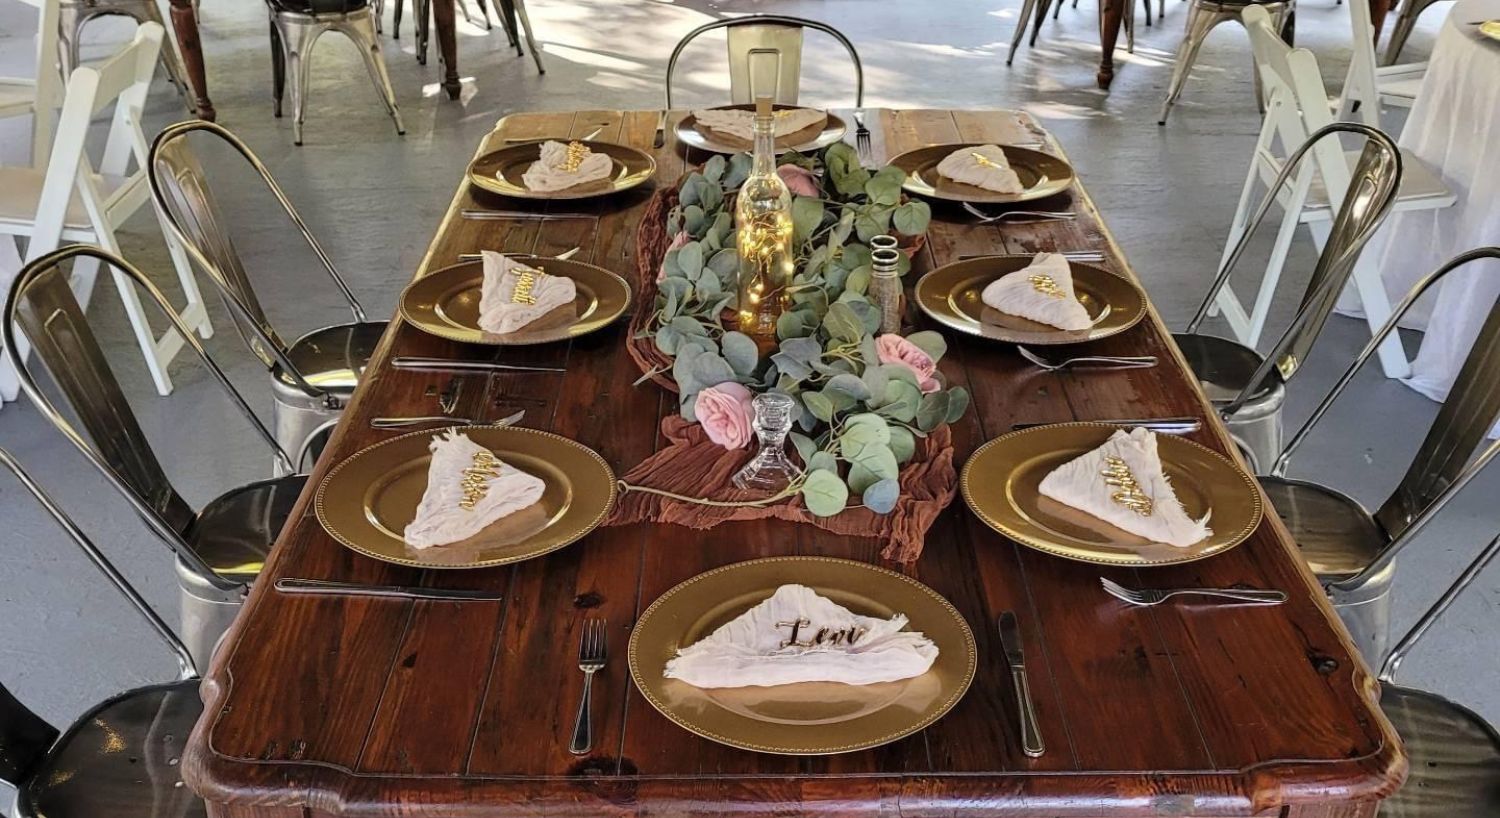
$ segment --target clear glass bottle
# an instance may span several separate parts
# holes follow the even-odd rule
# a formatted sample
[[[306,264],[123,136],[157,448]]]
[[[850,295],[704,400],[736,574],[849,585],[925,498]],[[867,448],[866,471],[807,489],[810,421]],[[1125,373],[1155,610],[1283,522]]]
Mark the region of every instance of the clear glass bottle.
[[[795,403],[790,396],[779,393],[765,393],[756,396],[752,402],[754,413],[753,426],[760,446],[755,455],[731,480],[737,488],[773,494],[785,489],[799,472],[786,453],[787,438],[792,426]]]
[[[737,329],[754,340],[763,355],[773,352],[777,346],[776,321],[786,309],[795,260],[792,249],[793,228],[790,191],[776,172],[775,125],[771,97],[757,99],[754,126],[753,170],[740,189],[735,203],[735,219],[739,260]]]

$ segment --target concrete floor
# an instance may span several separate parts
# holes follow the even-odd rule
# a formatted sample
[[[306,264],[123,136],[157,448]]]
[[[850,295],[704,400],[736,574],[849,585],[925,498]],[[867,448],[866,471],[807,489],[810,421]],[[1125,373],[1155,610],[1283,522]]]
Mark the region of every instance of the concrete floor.
[[[1119,53],[1116,86],[1107,96],[1093,86],[1098,44],[1093,5],[1067,9],[1008,70],[1003,63],[1020,0],[821,0],[707,3],[697,0],[533,0],[531,13],[548,63],[545,77],[506,48],[503,34],[460,24],[463,100],[451,103],[439,94],[437,60],[424,69],[413,60],[410,36],[383,42],[408,134],[396,136],[347,41],[328,36],[317,48],[305,147],[293,147],[289,122],[271,118],[267,24],[258,4],[205,0],[202,11],[211,92],[222,123],[240,134],[272,169],[374,316],[390,314],[478,140],[502,114],[523,109],[658,108],[665,59],[678,36],[725,12],[777,11],[833,21],[857,43],[865,64],[868,106],[983,108],[1019,107],[1033,112],[1060,137],[1169,324],[1186,322],[1214,269],[1259,122],[1251,90],[1249,49],[1242,31],[1226,25],[1213,34],[1168,127],[1155,122],[1187,8],[1169,0],[1166,24],[1141,28],[1136,54]],[[172,675],[172,662],[152,636],[12,482],[0,481],[6,559],[0,561],[0,679],[24,701],[60,724],[114,691]],[[269,460],[189,357],[172,368],[179,389],[171,398],[155,398],[125,332],[112,287],[100,284],[93,311],[134,383],[137,410],[182,491],[194,502],[264,474]],[[0,444],[12,451],[106,549],[170,620],[176,617],[171,564],[165,550],[91,469],[23,402],[0,410]],[[1401,476],[1436,405],[1368,371],[1300,456],[1293,474],[1339,486],[1369,504],[1378,503]],[[231,163],[218,192],[274,316],[288,332],[341,318],[339,299],[268,199]],[[1452,611],[1402,670],[1405,682],[1443,692],[1500,722],[1500,654],[1471,647],[1494,627],[1500,575],[1492,570]],[[1396,593],[1397,633],[1440,592],[1462,563],[1500,528],[1500,474],[1492,469],[1451,506],[1402,562]],[[1288,422],[1299,423],[1366,337],[1363,324],[1336,317],[1292,393]],[[1331,89],[1339,88],[1349,53],[1347,11],[1330,0],[1308,0],[1299,11],[1298,41],[1318,53]],[[828,45],[811,48],[803,88],[806,101],[848,106],[848,65]],[[0,0],[0,73],[28,73],[33,25],[29,6]],[[262,378],[215,302],[216,335],[207,345],[259,407],[267,404]],[[718,101],[726,85],[718,46],[704,46],[679,75],[686,100]],[[127,256],[165,282],[170,278],[160,235],[150,215],[139,215],[123,236]],[[147,133],[184,116],[181,102],[163,81],[150,98]],[[24,161],[24,121],[0,121],[0,163]],[[92,31],[86,55],[101,56],[128,34],[128,26],[105,22]],[[1447,7],[1429,12],[1408,53],[1414,59],[1426,53]],[[1310,269],[1311,241],[1301,241],[1289,272]]]

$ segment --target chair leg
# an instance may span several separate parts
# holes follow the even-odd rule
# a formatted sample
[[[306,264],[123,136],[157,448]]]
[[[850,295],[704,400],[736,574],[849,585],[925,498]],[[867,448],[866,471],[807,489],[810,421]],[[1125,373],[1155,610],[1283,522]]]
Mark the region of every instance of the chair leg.
[[[383,0],[373,0],[370,4],[374,20],[374,26],[377,34],[383,34],[383,24],[384,4]]]
[[[1153,17],[1151,4],[1151,0],[1142,0],[1145,18],[1145,23],[1147,27],[1152,27],[1153,23]]]
[[[1060,18],[1060,13],[1063,6],[1062,0],[1057,0],[1056,5],[1054,5],[1052,14],[1054,22]],[[1076,6],[1076,0],[1075,1]]]
[[[340,27],[359,47],[368,72],[387,109],[395,124],[398,134],[404,135],[405,129],[397,105],[393,88],[385,66],[379,41],[368,13],[353,16]]]
[[[1417,0],[1412,0],[1402,8],[1394,26],[1384,59],[1384,65],[1391,65],[1396,63],[1405,44],[1413,31],[1419,15],[1422,9]]]
[[[527,47],[531,52],[539,74],[546,74],[544,66],[540,48],[533,31],[526,8],[524,0],[513,0],[525,38]]]
[[[497,0],[503,25],[506,29],[509,45],[515,49],[517,56],[523,56],[524,52],[521,45],[515,0]]]
[[[465,22],[473,24],[473,19],[466,0],[456,0],[456,3],[460,11],[464,18]]]
[[[1006,62],[1007,67],[1011,65],[1036,7],[1038,0],[1023,0],[1022,8],[1013,33],[1013,38]]]
[[[1029,47],[1034,48],[1039,37],[1040,31],[1048,13],[1052,0],[1038,0],[1038,7],[1036,10],[1030,38],[1028,43]]]
[[[413,0],[414,25],[416,29],[416,50],[418,63],[425,66],[428,61],[428,53],[430,40],[431,22],[430,0]]]
[[[303,145],[303,127],[308,89],[310,82],[310,57],[313,46],[324,28],[315,24],[309,25],[289,20],[283,16],[281,35],[286,54],[286,70],[289,76],[294,138],[294,144]]]
[[[400,28],[405,0],[393,0],[394,5],[393,14],[393,39],[400,40]]]
[[[1127,53],[1133,54],[1135,50],[1135,11],[1133,0],[1120,0],[1125,4],[1123,24],[1126,36]]]
[[[486,31],[492,31],[493,27],[489,13],[486,0],[476,0],[476,4],[480,12],[481,18],[483,20]]]
[[[277,118],[282,117],[282,105],[286,82],[286,56],[283,41],[273,12],[269,24],[272,55],[273,87],[273,115]]]
[[[1159,119],[1159,125],[1165,125],[1171,109],[1181,94],[1189,73],[1204,40],[1221,18],[1216,12],[1202,8],[1195,2],[1190,6],[1185,35],[1177,53],[1168,93],[1163,105]]]

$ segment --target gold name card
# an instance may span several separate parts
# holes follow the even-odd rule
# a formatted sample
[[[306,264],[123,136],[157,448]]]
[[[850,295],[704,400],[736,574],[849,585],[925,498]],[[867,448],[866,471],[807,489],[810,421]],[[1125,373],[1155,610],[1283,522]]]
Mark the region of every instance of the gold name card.
[[[1056,282],[1051,276],[1043,274],[1030,275],[1028,279],[1035,291],[1056,298],[1065,298],[1066,294],[1058,287]]]
[[[569,141],[565,159],[561,169],[565,172],[576,172],[590,152],[587,146],[580,142],[576,141]]]
[[[459,503],[460,508],[466,511],[472,511],[479,501],[486,496],[488,489],[488,480],[499,475],[500,461],[488,450],[474,453],[472,465],[463,471],[460,483],[463,496]]]
[[[812,647],[822,645],[852,645],[866,633],[867,629],[854,626],[843,628],[820,627],[808,638],[799,638],[806,631],[811,632],[811,622],[803,617],[796,620],[775,623],[777,628],[790,628],[790,637],[781,641],[780,646],[784,648],[792,646],[803,647]]]
[[[516,281],[510,299],[511,303],[533,305],[537,302],[533,293],[533,289],[542,270],[533,270],[529,268],[521,268],[516,271]]]
[[[1151,516],[1154,509],[1154,503],[1151,497],[1142,492],[1134,475],[1123,460],[1114,456],[1106,456],[1105,466],[1101,473],[1104,477],[1106,484],[1120,490],[1111,494],[1111,499],[1116,503],[1127,508],[1141,516]]]

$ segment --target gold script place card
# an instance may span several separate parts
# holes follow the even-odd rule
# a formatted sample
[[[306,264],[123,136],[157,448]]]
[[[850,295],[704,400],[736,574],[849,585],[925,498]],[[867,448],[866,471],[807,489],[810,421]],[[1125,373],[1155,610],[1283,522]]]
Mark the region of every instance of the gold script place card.
[[[1055,298],[1064,298],[1065,294],[1057,285],[1055,280],[1051,276],[1043,274],[1035,274],[1027,277],[1034,290],[1042,294]]]
[[[534,305],[536,301],[533,291],[538,275],[542,273],[542,269],[533,270],[529,268],[522,267],[517,269],[515,284],[510,299],[511,303]]]
[[[464,470],[460,481],[463,497],[458,504],[464,511],[473,511],[478,502],[485,497],[488,491],[488,481],[499,474],[500,461],[489,451],[474,452],[472,465]]]
[[[1101,472],[1107,485],[1120,489],[1111,494],[1111,499],[1118,504],[1127,508],[1141,516],[1151,516],[1154,509],[1154,503],[1151,497],[1142,492],[1135,477],[1125,462],[1118,457],[1110,456],[1105,458],[1105,467]]]

